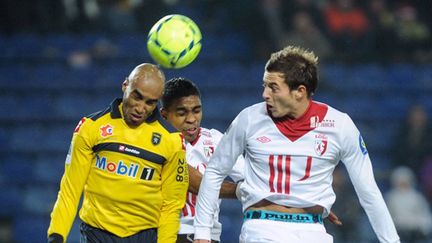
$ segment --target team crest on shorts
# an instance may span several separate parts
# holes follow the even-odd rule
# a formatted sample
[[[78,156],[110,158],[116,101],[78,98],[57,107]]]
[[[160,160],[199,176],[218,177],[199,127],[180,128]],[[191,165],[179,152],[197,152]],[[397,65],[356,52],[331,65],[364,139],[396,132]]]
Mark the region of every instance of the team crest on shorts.
[[[327,149],[328,141],[326,138],[321,138],[323,139],[317,139],[315,140],[315,144],[314,148],[316,153],[320,156],[321,156],[325,153]]]
[[[161,134],[154,132],[153,132],[152,136],[151,141],[153,145],[158,145],[160,143],[161,139]]]

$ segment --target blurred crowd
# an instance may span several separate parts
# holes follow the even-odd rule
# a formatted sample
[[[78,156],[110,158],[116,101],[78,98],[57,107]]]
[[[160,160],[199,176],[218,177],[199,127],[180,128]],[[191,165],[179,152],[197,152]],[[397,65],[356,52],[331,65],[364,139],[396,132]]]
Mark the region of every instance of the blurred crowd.
[[[365,0],[239,0],[235,1],[223,0],[68,0],[53,1],[49,0],[25,1],[3,0],[0,9],[0,29],[1,33],[29,32],[45,33],[60,32],[107,32],[111,33],[140,32],[146,33],[161,16],[173,13],[183,13],[193,18],[206,33],[239,33],[245,35],[253,44],[256,56],[266,58],[267,53],[288,44],[301,44],[316,52],[322,59],[351,61],[416,62],[427,62],[432,60],[432,15],[432,2],[428,0]]]

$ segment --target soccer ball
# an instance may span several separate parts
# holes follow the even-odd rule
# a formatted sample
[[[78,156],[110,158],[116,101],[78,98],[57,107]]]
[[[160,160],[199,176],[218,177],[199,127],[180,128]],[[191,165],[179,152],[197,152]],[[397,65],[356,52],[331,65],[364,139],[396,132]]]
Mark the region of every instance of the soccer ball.
[[[149,32],[147,42],[147,47],[151,57],[160,65],[166,68],[181,68],[186,66],[192,62],[198,55],[201,49],[201,40],[202,36],[199,28],[191,19],[183,15],[175,14],[166,16],[161,19],[153,26]]]

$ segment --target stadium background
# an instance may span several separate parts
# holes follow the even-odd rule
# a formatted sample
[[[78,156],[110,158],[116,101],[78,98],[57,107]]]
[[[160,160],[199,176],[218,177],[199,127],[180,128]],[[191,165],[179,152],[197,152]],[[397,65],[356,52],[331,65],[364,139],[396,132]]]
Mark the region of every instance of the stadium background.
[[[397,137],[413,105],[420,104],[430,116],[432,109],[432,51],[431,47],[432,5],[428,0],[405,1],[295,0],[230,1],[226,0],[108,0],[33,0],[2,0],[0,6],[0,242],[45,242],[50,212],[55,201],[67,151],[73,129],[81,117],[105,107],[113,98],[121,95],[121,82],[134,66],[143,62],[151,62],[145,46],[146,35],[152,24],[164,15],[177,13],[189,16],[200,26],[203,36],[201,53],[191,65],[181,70],[165,70],[167,78],[184,76],[195,81],[202,91],[204,110],[203,126],[224,131],[237,113],[246,106],[261,100],[263,66],[270,53],[289,43],[298,43],[316,52],[320,57],[320,85],[315,99],[329,104],[350,114],[359,127],[367,144],[379,186],[384,194],[392,188],[389,182],[390,173],[399,163],[393,155],[406,149],[396,145]],[[327,225],[336,242],[376,242],[375,236],[359,204],[344,170],[341,166],[335,175],[335,187],[337,199],[334,209],[345,224],[341,229]],[[237,242],[241,223],[240,204],[234,200],[224,200],[220,215],[223,225],[222,242]],[[431,201],[431,189],[420,173],[431,166],[423,153],[418,159],[401,162],[415,171],[419,183],[416,188]],[[69,237],[69,242],[79,242],[79,234],[76,221]]]

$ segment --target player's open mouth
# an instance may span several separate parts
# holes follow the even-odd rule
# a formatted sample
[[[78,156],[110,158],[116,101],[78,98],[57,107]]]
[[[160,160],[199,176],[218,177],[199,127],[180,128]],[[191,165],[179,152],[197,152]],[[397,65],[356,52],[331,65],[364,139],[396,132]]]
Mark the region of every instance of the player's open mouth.
[[[142,116],[141,116],[134,114],[130,114],[131,117],[133,121],[138,121],[142,119]]]
[[[195,134],[197,130],[197,128],[190,128],[185,130],[184,131],[189,135],[195,135]]]

